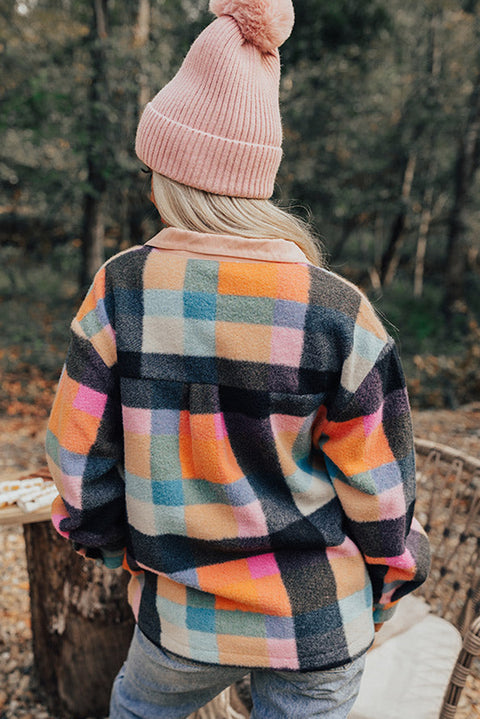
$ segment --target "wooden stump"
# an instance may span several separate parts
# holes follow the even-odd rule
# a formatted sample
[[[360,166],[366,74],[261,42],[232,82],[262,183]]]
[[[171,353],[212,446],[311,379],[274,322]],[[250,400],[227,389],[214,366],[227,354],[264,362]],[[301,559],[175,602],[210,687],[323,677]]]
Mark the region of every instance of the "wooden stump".
[[[133,616],[126,600],[128,575],[122,570],[108,570],[98,567],[91,561],[85,561],[74,552],[70,544],[57,535],[49,521],[23,525],[30,587],[33,646],[35,665],[40,684],[45,693],[49,708],[57,713],[67,713],[78,719],[107,716],[111,689],[114,678],[126,657],[134,625]]]
[[[78,556],[67,542],[57,534],[50,522],[38,522],[24,525],[24,531],[30,588],[31,614],[35,669],[49,709],[57,714],[64,714],[80,719],[95,717],[102,719],[108,715],[109,700],[113,681],[127,654],[134,626],[133,618],[126,597],[127,574],[121,570],[106,570]],[[249,716],[249,710],[239,696],[237,687],[231,687],[193,715],[189,719],[244,719]],[[244,689],[243,682],[238,682],[238,689]]]

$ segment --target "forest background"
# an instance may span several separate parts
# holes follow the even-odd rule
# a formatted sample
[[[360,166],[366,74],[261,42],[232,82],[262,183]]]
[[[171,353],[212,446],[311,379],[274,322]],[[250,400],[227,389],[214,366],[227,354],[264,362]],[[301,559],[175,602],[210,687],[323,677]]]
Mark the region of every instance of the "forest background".
[[[281,102],[284,125],[284,155],[274,196],[282,203],[291,201],[301,216],[309,218],[322,242],[329,267],[359,284],[370,297],[400,347],[414,406],[454,408],[480,399],[480,32],[479,1],[469,0],[297,0],[294,33],[281,50],[282,64]],[[142,107],[172,77],[195,36],[210,20],[207,0],[0,0],[0,374],[0,410],[10,415],[46,415],[66,351],[70,321],[95,271],[104,259],[129,246],[146,241],[159,228],[159,219],[148,199],[148,182],[134,153],[135,130]]]

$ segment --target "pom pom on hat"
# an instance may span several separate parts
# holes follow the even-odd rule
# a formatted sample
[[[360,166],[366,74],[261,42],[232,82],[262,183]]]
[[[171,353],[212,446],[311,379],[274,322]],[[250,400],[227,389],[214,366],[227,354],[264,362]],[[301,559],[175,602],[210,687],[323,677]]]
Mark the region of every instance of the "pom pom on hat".
[[[246,41],[251,43],[264,53],[272,52],[283,44],[291,34],[294,23],[294,12],[291,0],[210,0],[210,11],[218,17],[225,15],[230,15],[235,19]]]

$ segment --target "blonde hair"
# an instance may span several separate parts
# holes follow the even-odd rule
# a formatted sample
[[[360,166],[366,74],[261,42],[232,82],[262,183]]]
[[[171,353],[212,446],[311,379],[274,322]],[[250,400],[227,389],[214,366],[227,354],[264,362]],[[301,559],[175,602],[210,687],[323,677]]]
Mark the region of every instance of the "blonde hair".
[[[248,238],[286,239],[294,242],[304,253],[311,263],[320,265],[322,261],[321,250],[308,224],[268,200],[249,199],[211,194],[176,182],[154,172],[153,177],[153,192],[158,209],[165,224],[176,228],[199,232],[240,236]]]

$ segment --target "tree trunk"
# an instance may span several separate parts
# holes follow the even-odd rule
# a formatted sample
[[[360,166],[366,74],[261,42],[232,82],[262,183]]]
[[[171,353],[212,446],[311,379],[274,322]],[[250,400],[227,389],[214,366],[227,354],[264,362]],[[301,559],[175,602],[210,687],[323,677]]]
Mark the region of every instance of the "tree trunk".
[[[125,124],[125,133],[132,138],[132,147],[134,140],[136,127],[140,117],[151,96],[148,71],[149,55],[149,42],[151,30],[151,0],[137,0],[136,18],[132,34],[132,43],[136,59],[136,84],[135,91],[130,91],[124,120]],[[132,175],[132,180],[124,197],[124,215],[122,219],[122,248],[132,244],[142,244],[146,241],[144,222],[146,214],[146,208],[152,208],[147,199],[150,191],[145,192],[144,183],[139,182],[139,170],[136,175]]]
[[[401,195],[401,207],[393,222],[388,246],[382,257],[380,272],[380,280],[381,284],[387,286],[391,284],[393,280],[398,266],[400,250],[404,240],[404,232],[406,227],[408,211],[408,205],[414,176],[416,167],[417,157],[416,153],[411,153],[408,158],[405,169],[404,174]]]
[[[423,116],[414,126],[410,145],[411,149],[405,168],[401,196],[401,207],[392,224],[389,243],[387,248],[382,257],[380,268],[380,280],[383,285],[387,286],[392,283],[400,260],[400,251],[405,239],[405,232],[408,220],[408,212],[413,181],[416,169],[417,159],[416,145],[430,125]],[[437,105],[438,81],[441,68],[442,45],[439,41],[438,35],[441,19],[441,12],[431,16],[428,37],[428,83],[426,87],[426,94],[423,101],[426,106],[433,107]],[[430,136],[430,144],[433,145],[433,136]],[[414,102],[419,102],[416,96]],[[420,246],[420,252],[424,249]]]
[[[83,235],[82,244],[81,288],[89,285],[95,273],[104,262],[104,250],[105,228],[101,196],[96,196],[88,191],[84,199]],[[89,181],[92,186],[99,183],[95,178],[96,170],[89,164]]]
[[[59,537],[49,522],[24,525],[24,530],[30,589],[33,648],[36,671],[50,709],[57,714],[65,711],[78,719],[107,716],[110,694],[113,680],[126,657],[133,630],[134,622],[126,597],[127,574],[121,570],[105,570],[79,557],[65,540]]]
[[[144,70],[144,65],[148,57],[148,43],[150,35],[150,27],[151,13],[150,0],[139,0],[137,17],[137,21],[134,30],[134,47],[138,49],[139,65],[138,83],[139,87],[138,94],[138,105],[141,112],[150,98],[150,93],[147,76]]]
[[[88,188],[85,194],[82,245],[82,264],[80,274],[81,287],[87,286],[95,273],[104,261],[104,242],[105,228],[102,208],[106,186],[105,173],[108,151],[108,122],[105,111],[108,104],[108,95],[105,45],[108,35],[107,0],[93,0],[92,24],[89,39],[92,73],[89,91],[89,118],[87,132],[89,140],[86,151],[88,175]]]
[[[428,234],[432,216],[432,207],[433,189],[428,187],[424,197],[424,206],[423,206],[418,236],[415,262],[414,285],[414,297],[418,299],[423,295],[423,285],[425,262]]]
[[[444,309],[446,315],[449,319],[457,308],[463,306],[465,299],[465,275],[467,267],[468,247],[468,241],[467,232],[468,228],[467,215],[472,185],[479,165],[480,135],[480,71],[476,79],[470,98],[469,113],[464,133],[460,139],[455,172],[455,191],[453,207],[450,215],[448,245],[446,264],[446,291]]]
[[[429,139],[429,147],[430,157],[426,174],[426,186],[424,192],[420,222],[418,234],[415,260],[414,279],[414,297],[418,299],[422,296],[423,290],[426,253],[429,233],[431,224],[435,209],[434,206],[434,181],[437,169],[437,164],[434,159],[434,137],[432,133]],[[443,197],[439,196],[437,203],[437,209],[443,207]]]

